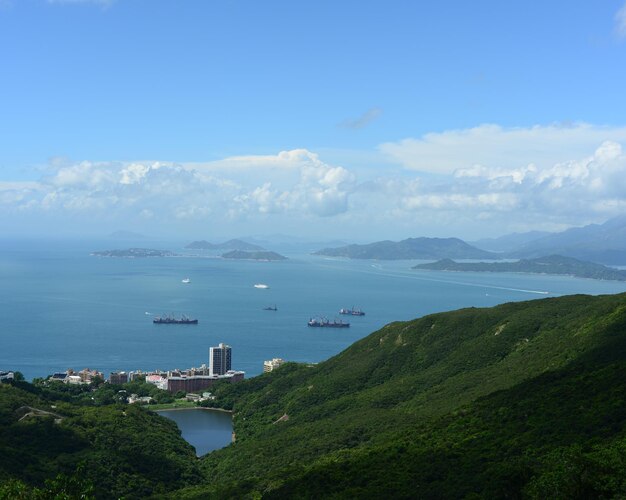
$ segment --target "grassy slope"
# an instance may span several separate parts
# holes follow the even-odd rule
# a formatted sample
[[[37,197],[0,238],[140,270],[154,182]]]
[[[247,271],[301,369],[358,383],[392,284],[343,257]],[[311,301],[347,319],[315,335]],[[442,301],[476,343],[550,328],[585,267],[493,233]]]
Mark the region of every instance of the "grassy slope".
[[[598,297],[574,296],[503,305],[488,309],[469,309],[432,315],[406,323],[394,323],[360,341],[328,361],[314,367],[290,366],[239,385],[221,388],[219,395],[221,404],[235,407],[236,444],[207,456],[203,463],[211,488],[186,490],[190,498],[205,493],[238,496],[256,491],[281,494],[307,491],[316,495],[315,485],[332,484],[336,492],[359,491],[388,491],[392,483],[402,496],[418,477],[432,494],[445,484],[457,484],[446,477],[458,462],[462,477],[473,468],[460,457],[468,455],[478,462],[500,463],[499,455],[503,442],[496,431],[499,411],[511,411],[510,439],[514,439],[523,415],[533,415],[548,432],[555,425],[552,417],[537,412],[546,397],[556,402],[549,410],[560,418],[561,400],[574,400],[577,409],[587,392],[578,390],[577,373],[588,373],[590,394],[597,392],[608,400],[600,406],[618,424],[606,432],[615,439],[624,415],[610,406],[618,400],[609,390],[615,383],[622,392],[624,382],[618,377],[602,378],[603,369],[621,371],[626,339],[626,295]],[[460,443],[472,443],[472,436],[487,435],[488,449],[472,454],[463,448],[449,454]],[[473,471],[470,489],[457,488],[449,494],[464,494],[497,481]],[[518,459],[542,434],[530,434],[513,455]],[[532,467],[512,465],[526,480],[537,475]],[[584,435],[574,426],[573,438],[565,445]],[[522,414],[516,402],[527,398]],[[434,470],[431,476],[420,474],[418,470]],[[275,422],[286,413],[288,420]],[[497,397],[505,398],[506,404],[497,402]]]

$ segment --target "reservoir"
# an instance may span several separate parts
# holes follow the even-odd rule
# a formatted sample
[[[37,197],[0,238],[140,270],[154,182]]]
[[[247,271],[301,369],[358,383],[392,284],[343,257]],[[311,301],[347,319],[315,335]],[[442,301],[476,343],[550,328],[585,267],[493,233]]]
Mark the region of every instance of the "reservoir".
[[[232,437],[232,418],[231,413],[222,411],[198,408],[185,409],[161,410],[155,412],[174,421],[181,431],[182,437],[190,444],[195,447],[197,456],[201,456],[214,450],[222,448],[231,443]]]

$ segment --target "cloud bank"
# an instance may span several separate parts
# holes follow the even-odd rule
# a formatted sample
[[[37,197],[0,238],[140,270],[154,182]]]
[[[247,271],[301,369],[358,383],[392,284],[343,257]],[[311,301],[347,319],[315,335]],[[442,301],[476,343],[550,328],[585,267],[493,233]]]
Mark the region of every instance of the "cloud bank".
[[[392,160],[409,169],[433,173],[450,174],[458,169],[471,167],[476,164],[492,167],[515,168],[533,163],[542,169],[556,163],[583,157],[604,141],[626,142],[626,127],[600,127],[587,124],[576,124],[537,126],[525,128],[504,128],[498,125],[486,124],[474,128],[426,134],[419,138],[410,138],[395,142],[382,144],[379,149]]]
[[[314,234],[336,237],[369,239],[423,235],[458,235],[467,238],[533,229],[556,229],[605,220],[626,211],[626,129],[580,125],[569,127],[548,126],[517,129],[483,126],[434,134],[380,146],[404,167],[383,166],[373,178],[370,169],[347,168],[329,163],[307,149],[285,150],[274,155],[238,156],[205,163],[141,162],[52,162],[46,175],[36,182],[0,182],[0,218],[6,221],[44,218],[57,222],[79,218],[120,227],[209,227],[229,228],[233,234],[254,230],[267,233],[296,231],[299,235]]]

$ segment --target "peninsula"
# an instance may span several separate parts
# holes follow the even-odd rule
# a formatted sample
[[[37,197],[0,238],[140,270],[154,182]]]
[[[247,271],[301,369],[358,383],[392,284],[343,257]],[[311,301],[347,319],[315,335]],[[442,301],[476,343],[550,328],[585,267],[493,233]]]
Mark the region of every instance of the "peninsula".
[[[450,271],[483,272],[507,272],[562,275],[568,275],[578,277],[596,279],[626,281],[626,271],[614,269],[603,265],[558,255],[552,255],[533,259],[523,259],[513,262],[496,262],[490,263],[486,262],[464,263],[456,262],[450,259],[443,259],[436,262],[416,265],[412,269]]]

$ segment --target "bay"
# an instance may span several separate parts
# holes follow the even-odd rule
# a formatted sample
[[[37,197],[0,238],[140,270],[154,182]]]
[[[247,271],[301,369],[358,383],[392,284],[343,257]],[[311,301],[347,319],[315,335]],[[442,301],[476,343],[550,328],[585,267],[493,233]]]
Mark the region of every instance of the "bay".
[[[164,258],[106,258],[90,256],[91,251],[125,247],[102,241],[0,240],[0,369],[20,370],[27,379],[46,376],[54,372],[88,367],[108,374],[112,371],[182,369],[208,363],[208,348],[222,342],[233,346],[233,368],[245,371],[248,378],[262,372],[264,360],[279,357],[289,361],[314,362],[325,360],[391,321],[411,319],[431,313],[467,307],[486,307],[509,301],[527,300],[578,293],[602,294],[626,292],[626,283],[557,276],[502,273],[458,273],[411,270],[416,261],[354,261],[302,254],[285,254],[290,260],[278,262],[229,261],[223,259],[191,256]],[[340,307],[364,309],[366,316],[349,318],[351,329],[323,329],[306,327],[308,319],[315,316],[338,317]],[[156,325],[151,322],[154,315],[169,314],[197,317],[199,325]],[[144,245],[183,252],[180,242]],[[269,289],[253,288],[255,283],[266,283]],[[268,305],[277,305],[278,311],[262,310]],[[188,276],[192,281],[187,285],[180,281]]]

